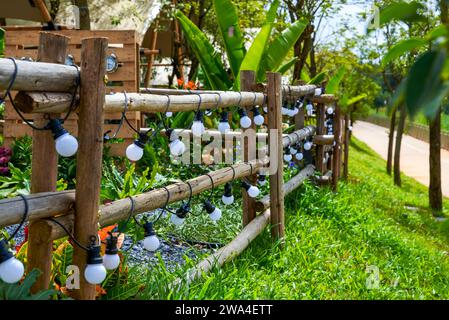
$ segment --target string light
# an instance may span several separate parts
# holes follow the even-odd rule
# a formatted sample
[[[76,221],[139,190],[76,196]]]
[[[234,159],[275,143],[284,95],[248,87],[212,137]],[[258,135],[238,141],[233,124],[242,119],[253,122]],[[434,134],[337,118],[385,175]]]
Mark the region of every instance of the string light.
[[[289,162],[292,160],[292,156],[290,152],[289,148],[287,148],[283,157],[284,159],[284,161]]]
[[[298,151],[295,146],[291,146],[290,148],[289,146],[289,151],[291,155],[296,155]]]
[[[250,184],[247,181],[243,180],[241,186],[242,184],[242,189],[243,187],[251,198],[255,198],[260,194],[260,190],[257,187]]]
[[[289,107],[287,102],[284,102],[284,103],[281,109],[281,114],[284,115],[289,115]]]
[[[250,127],[252,123],[251,119],[247,116],[247,114],[245,110],[241,109],[239,112],[240,116],[240,123],[241,127],[245,129]]]
[[[228,121],[228,113],[224,111],[221,114],[220,123],[219,121],[218,129],[220,132],[220,133],[224,134],[229,130],[231,129],[230,125]]]
[[[84,276],[87,282],[91,284],[98,284],[102,283],[105,279],[107,274],[107,270],[103,264],[103,259],[101,255],[101,246],[95,244],[97,237],[92,235],[91,239],[92,243],[88,248],[87,255],[87,265],[84,272]]]
[[[193,136],[197,137],[201,137],[204,133],[205,131],[205,127],[203,121],[203,114],[201,111],[197,111],[195,115],[191,130],[192,130],[192,132]]]
[[[262,186],[266,185],[267,181],[266,176],[261,174],[259,174],[258,177],[257,183],[261,186]]]
[[[315,91],[315,96],[321,96],[323,92],[323,89],[321,88],[316,88]]]
[[[128,146],[126,150],[126,154],[127,158],[131,161],[138,161],[143,157],[145,145],[148,139],[147,133],[140,133],[138,139]]]
[[[225,184],[224,193],[222,197],[222,202],[226,205],[230,205],[234,203],[234,197],[232,193],[232,184],[228,182],[228,183]]]
[[[61,121],[57,119],[49,120],[48,126],[52,133],[55,140],[55,144],[56,150],[58,154],[64,157],[71,157],[77,152],[78,148],[78,143],[77,139],[70,135],[68,131],[63,128]]]
[[[221,210],[215,206],[209,201],[211,200],[206,200],[204,203],[204,208],[209,215],[210,219],[213,221],[217,221],[221,218],[222,214]]]
[[[174,156],[180,156],[186,151],[186,147],[185,145],[179,138],[175,131],[171,129],[170,129],[166,132],[169,136],[170,144],[169,142],[170,153]]]
[[[304,157],[302,152],[299,152],[295,154],[295,156],[296,160],[300,161],[303,160]]]
[[[191,210],[189,205],[188,204],[184,204],[179,208],[177,209],[175,213],[172,213],[170,220],[175,226],[181,226],[184,222],[187,215],[190,211]]]
[[[313,114],[313,107],[314,109],[312,102],[309,100],[307,103],[306,107],[307,115],[310,116]]]
[[[254,117],[254,123],[258,126],[259,126],[263,125],[265,120],[263,116],[261,115],[259,110],[257,106],[256,106],[253,111]]]
[[[143,243],[144,248],[149,251],[152,252],[156,251],[160,246],[160,242],[153,228],[153,223],[151,222],[146,222],[144,226],[145,233],[144,236],[145,237]]]
[[[8,242],[5,240],[0,240],[0,279],[6,283],[12,284],[17,282],[23,277],[24,271],[24,267],[21,261],[17,260],[9,249]]]
[[[168,112],[165,113],[165,114],[167,118],[171,118],[173,116],[173,112],[168,111]]]
[[[329,106],[326,111],[328,115],[333,115],[334,113],[334,108],[331,106]]]
[[[113,235],[112,233],[108,234],[110,235],[106,240],[106,247],[105,254],[103,258],[103,262],[104,266],[107,270],[113,270],[117,268],[120,264],[120,258],[118,254],[118,246],[117,248],[118,237]]]
[[[304,150],[307,150],[308,151],[312,149],[313,144],[312,142],[308,140],[308,142],[307,140],[304,144]]]

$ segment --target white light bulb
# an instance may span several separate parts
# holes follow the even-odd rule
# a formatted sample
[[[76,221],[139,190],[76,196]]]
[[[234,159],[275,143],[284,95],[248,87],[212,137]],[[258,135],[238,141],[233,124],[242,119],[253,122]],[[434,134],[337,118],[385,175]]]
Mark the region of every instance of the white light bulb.
[[[266,105],[263,107],[263,111],[266,113],[268,113],[268,107]]]
[[[289,109],[284,107],[282,107],[281,111],[282,115],[288,115],[289,113]]]
[[[204,132],[205,132],[205,128],[203,122],[201,121],[195,120],[192,125],[192,134],[196,137],[201,137]]]
[[[293,116],[296,116],[299,112],[299,108],[296,108],[296,106],[293,110]]]
[[[217,221],[221,218],[222,214],[221,210],[216,207],[213,212],[209,214],[210,219],[213,221]]]
[[[246,128],[245,129],[250,127],[252,123],[251,119],[247,116],[243,116],[240,120],[240,124],[242,128]]]
[[[254,123],[258,126],[259,126],[263,125],[264,121],[265,120],[263,116],[259,114],[260,115],[255,116],[254,119]]]
[[[265,179],[263,180],[258,180],[258,184],[261,186],[264,186],[267,182],[267,180]]]
[[[183,142],[178,139],[177,139],[169,143],[169,145],[171,154],[174,156],[179,156],[183,154],[185,152],[186,148]]]
[[[77,152],[78,148],[78,141],[73,136],[68,133],[66,133],[55,139],[55,144],[57,153],[60,155],[64,157],[68,157],[72,156]]]
[[[354,127],[350,126],[348,127],[349,131],[352,131],[354,129],[352,128]]]
[[[205,115],[207,116],[211,116],[212,114],[212,110],[208,109],[205,111]]]
[[[290,147],[289,150],[292,155],[295,155],[298,151],[296,148],[292,147]]]
[[[6,283],[12,284],[17,282],[23,277],[24,271],[24,267],[21,261],[18,260],[14,257],[12,257],[7,260],[1,263],[0,266],[0,279]]]
[[[284,154],[284,159],[286,162],[290,162],[292,159],[292,155],[290,154]]]
[[[313,109],[313,105],[310,103],[308,103],[306,107],[307,112],[308,111],[312,111]]]
[[[316,88],[315,91],[315,96],[320,96],[322,93],[322,89],[320,88]]]
[[[120,258],[118,254],[105,254],[103,257],[103,263],[104,267],[108,270],[113,270],[117,268],[120,264]]]
[[[229,197],[228,197],[224,195],[222,197],[222,202],[226,205],[231,205],[234,201],[234,196],[232,195]]]
[[[103,282],[105,280],[107,273],[105,266],[102,264],[88,264],[84,272],[84,276],[87,282],[91,284],[99,284]]]
[[[332,107],[328,107],[327,110],[327,114],[330,115],[334,114],[334,108]]]
[[[253,198],[255,198],[259,195],[260,191],[257,187],[253,186],[251,186],[247,191],[248,195]]]
[[[311,150],[313,144],[311,143],[313,142],[309,142],[309,141],[305,143],[304,144],[304,149],[308,151]]]
[[[170,220],[175,226],[179,226],[183,224],[185,219],[183,218],[178,217],[176,214],[172,214]]]
[[[126,151],[126,155],[129,160],[133,161],[137,161],[141,159],[143,155],[144,151],[140,146],[138,146],[134,143],[133,143],[127,147]]]
[[[299,152],[295,155],[295,158],[299,161],[301,161],[303,158],[303,153]]]
[[[173,112],[166,112],[166,117],[169,118],[173,116]]]
[[[220,122],[218,126],[218,130],[223,134],[227,133],[225,132],[229,130],[230,130],[230,124],[227,122]]]
[[[159,247],[160,246],[160,242],[157,236],[156,235],[152,235],[152,236],[145,237],[144,241],[143,242],[144,248],[149,251],[152,252],[156,251]]]

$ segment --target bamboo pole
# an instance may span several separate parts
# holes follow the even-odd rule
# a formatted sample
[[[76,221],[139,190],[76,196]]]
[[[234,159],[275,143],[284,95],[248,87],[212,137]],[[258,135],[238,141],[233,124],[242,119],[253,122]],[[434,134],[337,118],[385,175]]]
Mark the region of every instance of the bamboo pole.
[[[170,95],[170,96],[155,94],[127,93],[128,103],[128,111],[139,111],[148,113],[165,112],[170,98],[168,111],[175,112],[182,112],[200,109],[208,109],[227,108],[238,105],[242,107],[250,107],[256,104],[262,104],[264,100],[264,93],[242,92],[226,92],[220,95],[213,93],[208,93],[196,95]],[[68,111],[72,99],[72,95],[67,93],[63,94],[51,92],[42,93],[38,92],[20,92],[17,96],[15,100],[17,107],[22,111],[28,113],[62,113]],[[103,109],[105,113],[123,112],[125,104],[125,95],[120,93],[105,96],[105,104]]]
[[[151,78],[153,65],[154,61],[154,53],[147,54],[147,56],[148,61],[147,64],[147,73],[146,73],[144,82],[145,86],[149,86]],[[153,28],[152,35],[152,39],[150,51],[156,51],[159,53],[158,49],[157,51],[156,49],[158,33],[156,30],[158,27],[158,20],[156,20]]]
[[[79,136],[79,149],[77,155],[76,188],[74,231],[74,235],[77,240],[87,247],[90,243],[90,238],[97,235],[99,202],[101,185],[103,146],[103,128],[104,118],[102,109],[104,104],[105,90],[106,57],[108,42],[108,38],[88,38],[82,40],[81,59],[82,70],[81,77],[80,110],[78,118]],[[95,285],[89,284],[84,277],[80,277],[80,289],[73,292],[74,297],[81,300],[94,300],[96,295]],[[82,275],[86,267],[87,252],[78,246],[74,246],[73,259],[73,264],[78,266]]]
[[[58,165],[58,156],[55,149],[55,143],[52,134],[49,130],[33,130],[32,160],[31,183],[31,193],[50,192],[56,192]],[[32,288],[33,293],[47,289],[50,283],[52,259],[53,243],[50,238],[51,230],[46,221],[38,220],[30,220],[29,227],[29,231],[27,257],[27,268],[28,272],[36,268],[42,272],[35,283]],[[38,55],[37,60],[43,62],[64,63],[66,58],[69,38],[61,35],[44,32],[40,32]],[[48,123],[49,115],[43,114],[36,114],[33,118],[34,124],[39,127],[43,127]],[[52,114],[52,118],[58,118],[58,115]]]
[[[328,135],[323,134],[319,135],[315,135],[313,138],[313,142],[318,145],[333,145],[335,140],[335,139],[334,135]]]
[[[256,217],[255,200],[248,195],[246,191],[243,191],[242,196],[242,210],[243,214],[242,219],[242,225],[245,226],[252,220]],[[240,72],[241,83],[241,87],[243,90],[250,91],[252,90],[256,82],[256,76],[254,71],[248,71],[244,70]],[[256,156],[256,153],[252,154],[251,155],[250,150],[256,150],[256,145],[252,142],[256,142],[254,140],[244,136],[243,147],[242,145],[243,154],[243,158],[244,162],[246,162],[254,160]],[[252,123],[251,127],[247,129],[243,129],[243,134],[250,129],[255,131],[256,127],[254,123],[254,117],[253,112],[248,110],[247,113],[251,119]],[[257,176],[258,175],[254,174],[248,177],[248,181],[252,184],[257,184]]]
[[[72,91],[76,84],[77,75],[77,71],[74,67],[60,64],[39,62],[32,62],[19,60],[15,60],[18,68],[16,79],[12,87],[12,90],[17,91],[42,91],[44,90],[50,92],[68,92]],[[10,84],[14,71],[14,64],[10,59],[0,58],[0,90],[6,90]]]
[[[340,177],[341,159],[341,140],[342,132],[341,127],[342,123],[341,118],[341,113],[340,106],[336,105],[333,123],[334,123],[334,133],[335,139],[333,151],[333,160],[332,164],[333,180],[333,191],[336,192],[338,188],[338,181]]]
[[[296,189],[307,179],[313,175],[315,171],[315,167],[312,165],[307,165],[304,169],[300,171],[297,175],[284,184],[284,194],[287,195],[294,191]],[[266,196],[256,202],[256,212],[260,212],[264,211],[270,207],[270,195],[266,195]]]
[[[283,183],[283,148],[278,148],[277,156],[271,157],[276,161],[277,169],[275,174],[271,175],[269,180],[270,186],[270,193],[271,203],[270,207],[271,215],[271,233],[274,241],[284,238],[284,206]],[[277,145],[281,146],[283,142],[282,135],[282,121],[281,106],[282,108],[281,75],[278,73],[267,72],[268,86],[267,85],[268,106],[268,126],[270,138],[269,141],[271,141],[271,134],[275,134],[276,136],[274,141],[277,141]],[[270,163],[271,167],[274,163]]]

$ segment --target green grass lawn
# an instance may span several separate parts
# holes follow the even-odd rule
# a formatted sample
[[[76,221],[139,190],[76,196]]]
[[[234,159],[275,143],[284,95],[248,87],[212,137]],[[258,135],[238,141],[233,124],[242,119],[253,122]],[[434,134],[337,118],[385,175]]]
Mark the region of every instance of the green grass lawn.
[[[221,269],[216,269],[201,280],[177,290],[170,290],[167,284],[182,274],[187,267],[193,265],[192,261],[177,272],[167,272],[162,265],[145,273],[137,269],[132,270],[129,286],[140,284],[140,292],[135,298],[142,299],[387,299],[449,299],[449,240],[448,225],[436,221],[427,207],[427,189],[412,179],[404,176],[402,189],[393,186],[391,179],[385,172],[385,162],[364,144],[355,140],[351,143],[350,162],[350,178],[348,182],[341,182],[338,193],[334,194],[327,189],[317,189],[308,183],[286,198],[286,244],[284,249],[271,243],[268,229],[240,256]],[[371,280],[376,278],[368,270],[380,270],[378,287]],[[446,198],[444,215],[448,215],[449,202]],[[374,284],[367,288],[367,282]]]

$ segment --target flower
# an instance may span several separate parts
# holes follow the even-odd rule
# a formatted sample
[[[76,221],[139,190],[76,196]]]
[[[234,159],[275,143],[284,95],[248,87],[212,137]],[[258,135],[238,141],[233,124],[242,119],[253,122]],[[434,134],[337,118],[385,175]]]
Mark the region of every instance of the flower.
[[[0,165],[8,165],[6,164],[10,161],[10,157],[8,156],[0,156]]]
[[[10,148],[6,147],[0,147],[0,157],[6,157],[4,156],[10,157],[12,154],[12,152]]]
[[[184,83],[184,81],[181,77],[181,79],[177,79],[177,83],[179,88],[183,88],[182,87]]]
[[[188,89],[192,90],[196,90],[197,88],[197,86],[194,81],[193,82],[192,80],[188,82],[187,87]]]
[[[10,171],[8,167],[0,167],[0,175],[4,176],[9,175]]]

